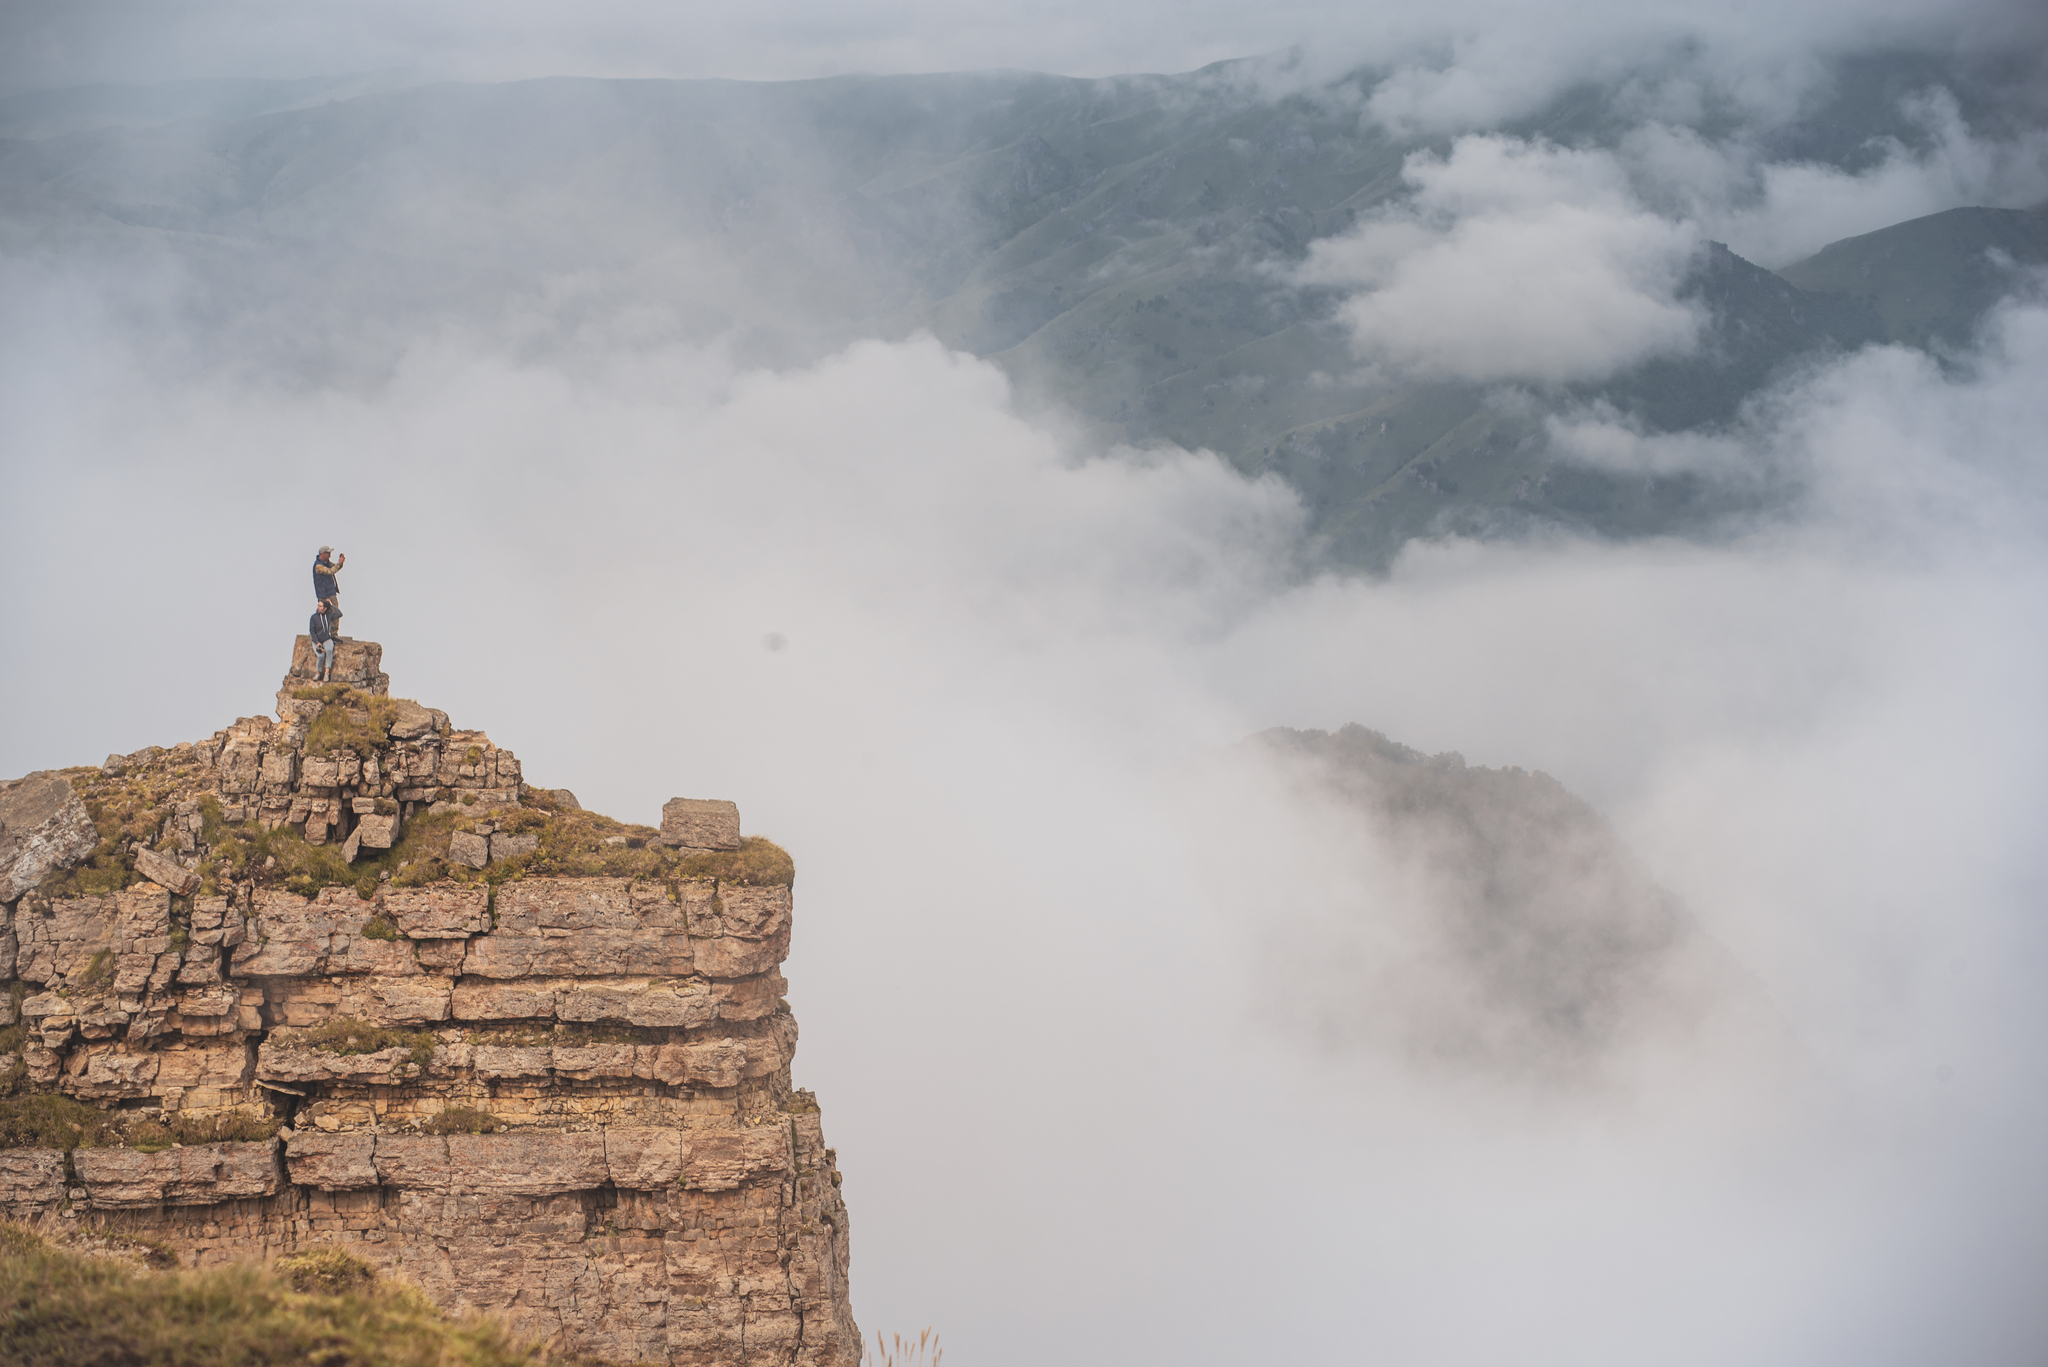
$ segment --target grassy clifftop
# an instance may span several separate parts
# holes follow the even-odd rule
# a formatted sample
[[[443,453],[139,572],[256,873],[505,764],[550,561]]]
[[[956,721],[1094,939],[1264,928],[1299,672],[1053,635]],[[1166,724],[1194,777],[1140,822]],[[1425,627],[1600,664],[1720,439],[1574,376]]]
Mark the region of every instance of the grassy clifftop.
[[[0,1360],[21,1367],[111,1367],[115,1364],[150,1364],[154,1367],[268,1367],[272,1364],[317,1364],[332,1367],[602,1367],[593,1360],[560,1356],[541,1345],[520,1343],[502,1325],[482,1317],[453,1318],[437,1310],[418,1289],[378,1278],[367,1264],[340,1250],[321,1249],[289,1257],[267,1267],[244,1265],[199,1271],[179,1270],[170,1251],[147,1241],[89,1234],[58,1242],[14,1224],[0,1224]]]

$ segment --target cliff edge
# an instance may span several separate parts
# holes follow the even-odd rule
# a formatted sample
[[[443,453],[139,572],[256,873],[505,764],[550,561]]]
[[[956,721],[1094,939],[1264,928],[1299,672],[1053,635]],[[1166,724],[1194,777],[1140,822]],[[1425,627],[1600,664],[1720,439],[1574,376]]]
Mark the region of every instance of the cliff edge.
[[[585,813],[568,793],[529,786],[514,753],[414,702],[391,698],[379,645],[345,642],[329,684],[316,684],[310,646],[300,637],[272,719],[245,717],[207,739],[0,784],[0,1101],[0,1215],[160,1240],[193,1266],[341,1247],[453,1308],[491,1311],[520,1331],[602,1359],[692,1364],[763,1362],[852,1367],[862,1354],[848,1299],[848,1218],[815,1098],[790,1084],[797,1030],[779,968],[791,938],[793,864],[772,842],[743,836],[732,803],[677,798],[657,829]]]

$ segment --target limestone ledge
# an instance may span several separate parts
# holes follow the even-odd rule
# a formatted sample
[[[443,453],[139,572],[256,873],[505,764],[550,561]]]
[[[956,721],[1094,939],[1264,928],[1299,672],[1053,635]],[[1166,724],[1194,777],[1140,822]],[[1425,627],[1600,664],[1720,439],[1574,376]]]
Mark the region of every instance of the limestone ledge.
[[[790,889],[684,882],[673,895],[667,885],[616,878],[536,878],[505,883],[498,888],[494,922],[485,887],[462,885],[383,890],[366,903],[351,889],[327,888],[311,899],[275,890],[254,893],[248,921],[232,948],[231,973],[237,977],[304,977],[351,973],[405,976],[436,974],[509,980],[546,977],[689,976],[734,979],[766,974],[787,956],[791,922]],[[365,934],[382,917],[397,938]],[[138,957],[135,972],[149,971]]]
[[[104,1209],[144,1208],[168,1205],[205,1204],[273,1195],[280,1189],[276,1140],[177,1146],[152,1153],[116,1147],[73,1150],[72,1162],[91,1206]]]
[[[446,1022],[469,1024],[552,1019],[575,1024],[614,1024],[638,1027],[695,1029],[721,1022],[746,1022],[775,1014],[788,985],[778,970],[757,977],[732,981],[659,978],[578,979],[562,978],[504,981],[415,976],[387,977],[370,975],[273,981],[263,986],[266,1008],[279,1026],[309,1026],[339,1015],[382,1026],[431,1025]]]
[[[290,1184],[328,1192],[383,1188],[453,1195],[546,1196],[605,1187],[650,1191],[673,1187],[702,1192],[731,1191],[759,1178],[780,1178],[791,1170],[792,1127],[772,1121],[752,1128],[704,1133],[664,1127],[611,1127],[579,1131],[553,1130],[491,1135],[438,1135],[287,1131],[280,1140],[187,1145],[151,1152],[120,1148],[80,1148],[69,1153],[79,1187],[68,1188],[62,1149],[0,1150],[0,1209],[15,1214],[47,1211],[67,1202],[105,1211],[208,1204],[273,1196]]]
[[[673,1186],[707,1192],[731,1190],[762,1176],[778,1177],[790,1171],[791,1135],[789,1124],[770,1122],[750,1129],[697,1133],[667,1127],[610,1127],[585,1131],[541,1131],[511,1134],[430,1136],[302,1131],[290,1134],[285,1146],[292,1182],[330,1192],[381,1187],[452,1194],[536,1196],[595,1189],[608,1184],[622,1189],[657,1190]]]
[[[775,1031],[744,1039],[723,1038],[691,1043],[497,1046],[461,1042],[436,1045],[423,1068],[409,1048],[397,1047],[355,1055],[338,1054],[271,1039],[260,1045],[255,1075],[262,1082],[290,1084],[332,1082],[395,1086],[419,1080],[466,1076],[482,1082],[514,1079],[580,1081],[635,1079],[677,1086],[733,1088],[744,1079],[771,1078],[788,1064],[794,1039]]]

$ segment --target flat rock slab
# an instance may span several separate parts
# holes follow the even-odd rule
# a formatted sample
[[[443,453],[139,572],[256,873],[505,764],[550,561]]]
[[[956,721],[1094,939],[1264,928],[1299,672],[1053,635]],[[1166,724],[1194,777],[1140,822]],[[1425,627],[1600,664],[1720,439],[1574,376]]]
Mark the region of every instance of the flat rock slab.
[[[66,1194],[64,1151],[55,1149],[0,1149],[0,1209],[13,1213],[25,1213],[28,1209],[62,1202]]]
[[[379,1175],[372,1160],[377,1136],[361,1133],[329,1134],[316,1131],[297,1131],[286,1135],[286,1158],[292,1183],[329,1191],[366,1189],[379,1185]]]
[[[199,889],[202,879],[197,869],[188,868],[169,857],[144,847],[138,847],[134,853],[136,871],[148,879],[176,895],[187,896]]]
[[[594,1189],[609,1181],[603,1132],[595,1131],[555,1131],[500,1135],[376,1136],[372,1160],[383,1186],[457,1194],[531,1197]]]
[[[349,639],[338,643],[330,676],[332,681],[347,683],[365,692],[380,696],[388,694],[389,677],[381,671],[381,643]],[[291,674],[292,681],[309,684],[319,676],[319,666],[310,637],[302,634],[295,638]]]
[[[790,1166],[788,1126],[772,1123],[751,1130],[705,1133],[666,1127],[613,1127],[583,1131],[538,1131],[491,1135],[406,1135],[304,1131],[287,1134],[285,1152],[292,1183],[330,1191],[362,1190],[377,1186],[442,1194],[536,1197],[596,1189],[607,1184],[630,1190],[657,1191],[680,1185],[703,1191],[731,1190],[759,1178],[782,1175]],[[61,1182],[61,1153],[54,1170]]]
[[[399,1047],[361,1054],[344,1055],[311,1048],[293,1047],[266,1040],[259,1048],[256,1076],[261,1080],[290,1083],[338,1081],[395,1085],[410,1078],[413,1065],[411,1049]]]
[[[72,1162],[95,1207],[117,1209],[164,1205],[205,1204],[273,1195],[279,1188],[278,1143],[273,1141],[188,1145],[151,1153],[122,1148],[94,1148],[73,1150]]]
[[[773,1122],[754,1129],[728,1132],[698,1133],[690,1135],[682,1185],[691,1190],[716,1191],[735,1189],[756,1176],[786,1172],[789,1166],[789,1132],[785,1125]]]
[[[426,939],[457,939],[489,930],[488,889],[482,886],[458,886],[449,887],[387,888],[381,896],[383,910],[407,937]]]
[[[735,803],[725,800],[690,799],[678,797],[664,803],[659,841],[663,844],[683,848],[707,850],[737,850],[741,843],[739,811]]]

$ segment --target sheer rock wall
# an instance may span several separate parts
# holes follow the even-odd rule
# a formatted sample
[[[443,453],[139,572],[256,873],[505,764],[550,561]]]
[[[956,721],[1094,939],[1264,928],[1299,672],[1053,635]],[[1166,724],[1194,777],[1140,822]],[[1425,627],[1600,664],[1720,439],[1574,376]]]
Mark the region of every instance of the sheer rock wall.
[[[200,821],[183,822],[185,799],[144,880],[105,895],[45,898],[32,891],[0,909],[0,973],[28,1087],[161,1119],[245,1116],[283,1122],[276,1139],[172,1146],[0,1149],[0,1214],[146,1234],[200,1265],[341,1245],[453,1307],[490,1310],[521,1330],[606,1359],[691,1364],[780,1362],[852,1367],[861,1351],[848,1300],[849,1223],[815,1099],[790,1085],[797,1030],[779,967],[789,948],[792,902],[788,886],[528,875],[511,881],[323,888],[310,897],[248,881],[197,894]],[[468,797],[468,814],[519,805],[525,790],[516,758],[434,712],[404,703],[390,745],[369,760],[305,754],[306,730],[321,708],[290,696],[311,672],[303,644],[274,723],[247,718],[207,742],[118,760],[214,798],[229,820],[293,825],[310,840],[344,840]],[[336,676],[384,695],[378,647],[349,642]]]

